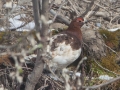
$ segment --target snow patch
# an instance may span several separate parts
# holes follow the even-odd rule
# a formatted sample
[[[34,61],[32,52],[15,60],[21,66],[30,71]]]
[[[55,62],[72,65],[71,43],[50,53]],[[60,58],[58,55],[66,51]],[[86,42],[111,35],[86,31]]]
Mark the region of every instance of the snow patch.
[[[16,28],[21,26],[21,25],[25,23],[26,22],[23,22],[14,18],[10,18],[9,20],[10,24],[10,29]]]
[[[101,75],[100,74],[99,79],[104,80],[109,80],[114,78],[107,75]]]
[[[18,15],[12,18],[9,18],[10,25],[9,29],[13,29],[18,28],[17,31],[28,31],[34,29],[35,25],[34,21],[32,21],[28,23],[24,26],[20,28],[17,27],[21,27],[20,26],[25,24],[25,21],[21,21],[18,19],[25,18],[27,16],[24,14],[20,14],[22,15]],[[4,31],[5,29],[6,28],[2,27],[1,26],[0,31]]]
[[[81,74],[80,72],[76,72],[75,74],[78,78],[79,76],[80,78]]]
[[[119,30],[120,28],[119,26],[118,28],[109,29],[107,30],[113,32]]]

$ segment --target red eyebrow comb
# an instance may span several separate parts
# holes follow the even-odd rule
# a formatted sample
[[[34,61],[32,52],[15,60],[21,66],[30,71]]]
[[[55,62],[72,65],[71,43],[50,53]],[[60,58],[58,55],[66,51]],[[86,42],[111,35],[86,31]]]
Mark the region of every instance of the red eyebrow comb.
[[[85,20],[81,17],[78,17],[77,20],[83,21]]]

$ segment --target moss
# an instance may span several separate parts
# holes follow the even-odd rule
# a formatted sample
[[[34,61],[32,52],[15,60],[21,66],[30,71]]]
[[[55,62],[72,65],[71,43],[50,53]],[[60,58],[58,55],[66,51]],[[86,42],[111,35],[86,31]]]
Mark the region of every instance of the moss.
[[[24,71],[20,68],[19,70],[18,68],[19,73],[22,74],[23,72]]]
[[[116,61],[116,54],[112,53],[108,54],[107,55],[107,56],[101,58],[101,62],[102,66],[112,71],[117,72],[119,71],[120,67],[116,64],[115,59]]]
[[[88,60],[86,64],[86,68],[87,66],[86,70],[85,68],[87,76],[93,77],[93,79],[90,79],[86,78],[85,81],[85,85],[91,86],[94,85],[98,85],[105,82],[105,80],[101,80],[97,78],[101,75],[108,75],[112,77],[116,77],[116,75],[110,72],[109,72],[98,66],[98,64],[97,65],[95,61],[91,59],[92,60]],[[99,64],[106,68],[107,68],[110,70],[112,67],[114,71],[119,70],[119,66],[117,66],[115,62],[114,61],[114,60],[116,56],[117,55],[112,54],[114,55],[108,55],[107,58],[107,60],[105,56],[102,60],[104,61],[102,63],[102,61],[97,61]],[[116,84],[112,86],[114,86],[114,88],[116,88],[120,86],[120,81],[116,82],[113,82]],[[116,90],[117,89],[112,89],[112,90]],[[103,63],[104,62],[105,62],[104,66]],[[109,65],[110,69],[108,67],[108,65]],[[111,86],[112,85],[108,86],[111,87]],[[109,63],[111,64],[107,64]],[[106,90],[105,88],[104,90]],[[111,59],[108,59],[109,58]],[[106,63],[105,61],[106,60]],[[119,75],[119,72],[118,73]]]
[[[2,32],[1,30],[0,35],[0,42],[1,44],[4,40],[4,38],[3,38],[6,33],[7,32]]]
[[[52,31],[52,35],[55,35],[65,30],[66,29],[62,29],[58,28],[58,30],[54,30]]]
[[[108,75],[113,77],[116,75],[112,73],[105,70],[99,66],[98,67],[98,63],[97,65],[98,62],[100,66],[101,65],[103,67],[109,69],[107,70],[111,70],[117,73],[118,75],[119,73],[119,71],[120,67],[116,64],[115,60],[116,56],[114,53],[113,55],[109,55],[105,57],[103,57],[101,61],[98,61],[97,60],[97,64],[94,60],[90,59],[92,60],[87,60],[85,70],[87,75],[88,74],[92,73],[93,78],[94,77],[97,77],[101,75]]]
[[[91,65],[92,63],[92,71],[94,76],[96,77],[100,75],[106,74],[106,72],[101,68],[92,60]]]
[[[100,75],[105,73],[104,70],[99,67],[94,61],[94,60],[91,59],[90,61],[90,59],[86,61],[86,65],[85,70],[87,75],[88,73],[88,76],[91,72],[92,76],[93,77],[98,77]]]
[[[119,44],[117,50],[115,51],[120,51],[120,29],[116,31],[117,36],[119,40]]]
[[[119,44],[119,42],[118,33],[116,32],[111,32],[107,30],[103,29],[100,29],[99,32],[103,37],[104,40],[106,44],[107,45],[112,48],[117,48]]]
[[[50,33],[52,36],[62,32],[65,30],[67,30],[68,27],[64,27],[62,28],[58,28],[53,30],[52,29]]]

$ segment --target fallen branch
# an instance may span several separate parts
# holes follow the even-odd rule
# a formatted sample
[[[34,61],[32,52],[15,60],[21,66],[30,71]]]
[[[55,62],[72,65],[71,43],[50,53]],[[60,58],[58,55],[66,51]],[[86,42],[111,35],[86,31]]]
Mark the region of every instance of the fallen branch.
[[[57,15],[56,19],[57,19],[58,22],[63,23],[67,25],[71,24],[70,23],[70,21],[69,20],[64,17],[66,16]],[[54,17],[56,14],[56,12],[52,9],[51,8],[50,12]]]

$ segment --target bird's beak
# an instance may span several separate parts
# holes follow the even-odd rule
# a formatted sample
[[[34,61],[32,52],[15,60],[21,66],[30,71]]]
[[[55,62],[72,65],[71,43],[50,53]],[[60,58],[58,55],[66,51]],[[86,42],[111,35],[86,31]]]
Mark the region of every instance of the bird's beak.
[[[87,24],[87,21],[83,21],[83,23],[82,21],[80,26],[85,25],[83,24]]]
[[[83,23],[86,24],[87,24],[88,21],[86,20],[85,19]]]

